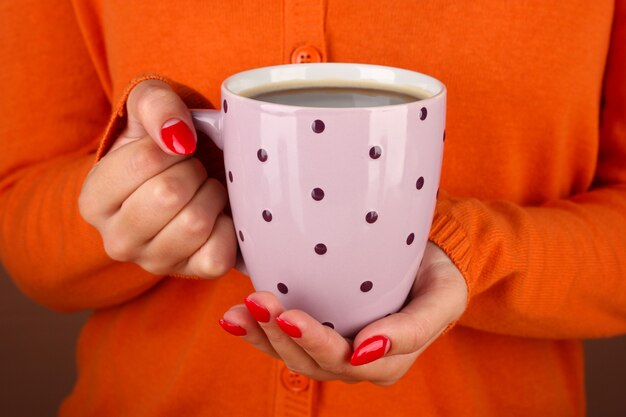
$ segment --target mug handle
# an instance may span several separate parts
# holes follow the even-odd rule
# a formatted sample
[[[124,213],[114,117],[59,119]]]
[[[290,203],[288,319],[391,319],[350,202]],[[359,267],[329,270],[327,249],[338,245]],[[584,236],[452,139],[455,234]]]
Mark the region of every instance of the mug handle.
[[[221,111],[210,109],[192,109],[191,112],[195,128],[208,135],[215,144],[222,150],[224,147],[223,138],[221,133],[222,119]]]
[[[203,132],[214,142],[216,146],[222,150],[224,149],[224,139],[222,133],[222,112],[217,110],[207,109],[193,109],[191,112],[195,128]],[[238,246],[237,255],[237,259],[235,268],[245,275],[249,276],[240,248]]]

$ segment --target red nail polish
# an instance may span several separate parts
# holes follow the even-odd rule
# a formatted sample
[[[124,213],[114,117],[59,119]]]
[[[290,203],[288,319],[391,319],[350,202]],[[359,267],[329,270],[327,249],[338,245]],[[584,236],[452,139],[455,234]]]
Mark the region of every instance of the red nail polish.
[[[245,299],[245,304],[247,308],[251,314],[257,321],[265,323],[269,322],[270,318],[270,313],[266,308],[252,300],[248,298]]]
[[[237,336],[244,336],[247,334],[246,330],[242,327],[236,324],[227,321],[223,319],[220,319],[219,322],[220,326],[226,331],[231,334]]]
[[[278,317],[276,317],[275,321],[283,332],[293,338],[300,338],[302,335],[301,330],[295,325],[285,320]]]
[[[193,153],[196,148],[196,142],[193,133],[187,125],[182,120],[176,119],[169,119],[163,126],[161,130],[161,137],[165,145],[173,152],[180,155],[188,155]]]
[[[374,336],[364,341],[354,352],[350,360],[351,365],[356,366],[370,363],[384,356],[389,350],[391,346],[391,342],[390,339],[384,336]]]

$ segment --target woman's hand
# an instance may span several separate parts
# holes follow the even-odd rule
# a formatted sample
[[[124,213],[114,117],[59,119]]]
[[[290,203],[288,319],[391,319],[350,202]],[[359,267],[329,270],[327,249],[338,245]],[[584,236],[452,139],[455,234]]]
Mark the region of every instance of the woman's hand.
[[[231,218],[221,212],[227,201],[227,191],[217,180],[208,177],[201,161],[191,156],[197,144],[190,113],[181,99],[167,84],[157,80],[140,82],[131,92],[127,102],[128,125],[113,144],[111,150],[99,161],[86,178],[79,199],[80,213],[86,221],[96,227],[102,237],[106,253],[115,260],[134,262],[149,272],[160,275],[175,273],[209,278],[222,275],[235,265],[236,251],[236,237]]]
[[[328,327],[322,325],[304,312],[297,310],[285,310],[273,294],[266,292],[253,293],[246,300],[245,304],[235,306],[226,312],[220,323],[224,329],[238,336],[262,351],[284,361],[287,367],[293,371],[321,381],[332,380],[342,380],[348,382],[370,381],[379,385],[392,385],[405,374],[419,355],[445,330],[448,325],[459,318],[465,309],[467,301],[467,285],[461,273],[441,249],[429,241],[407,305],[400,311],[370,324],[359,332],[353,342],[344,338]]]

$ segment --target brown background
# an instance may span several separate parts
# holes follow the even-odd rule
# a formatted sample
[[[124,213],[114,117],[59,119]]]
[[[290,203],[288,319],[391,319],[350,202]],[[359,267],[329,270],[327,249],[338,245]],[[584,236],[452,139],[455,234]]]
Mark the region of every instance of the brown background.
[[[54,416],[62,398],[70,392],[75,375],[75,341],[81,325],[89,313],[65,315],[52,312],[34,303],[21,294],[0,269],[0,415],[13,417]],[[587,342],[587,384],[589,417],[626,417],[626,336],[609,340],[596,340]]]

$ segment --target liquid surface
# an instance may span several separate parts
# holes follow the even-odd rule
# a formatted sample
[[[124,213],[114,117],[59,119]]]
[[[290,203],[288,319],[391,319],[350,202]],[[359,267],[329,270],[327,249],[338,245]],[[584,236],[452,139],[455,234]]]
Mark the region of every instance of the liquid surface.
[[[306,107],[337,108],[374,107],[402,104],[418,101],[424,98],[407,93],[380,89],[361,88],[349,87],[309,87],[305,88],[279,89],[272,91],[267,91],[249,96],[250,98],[271,103]]]

